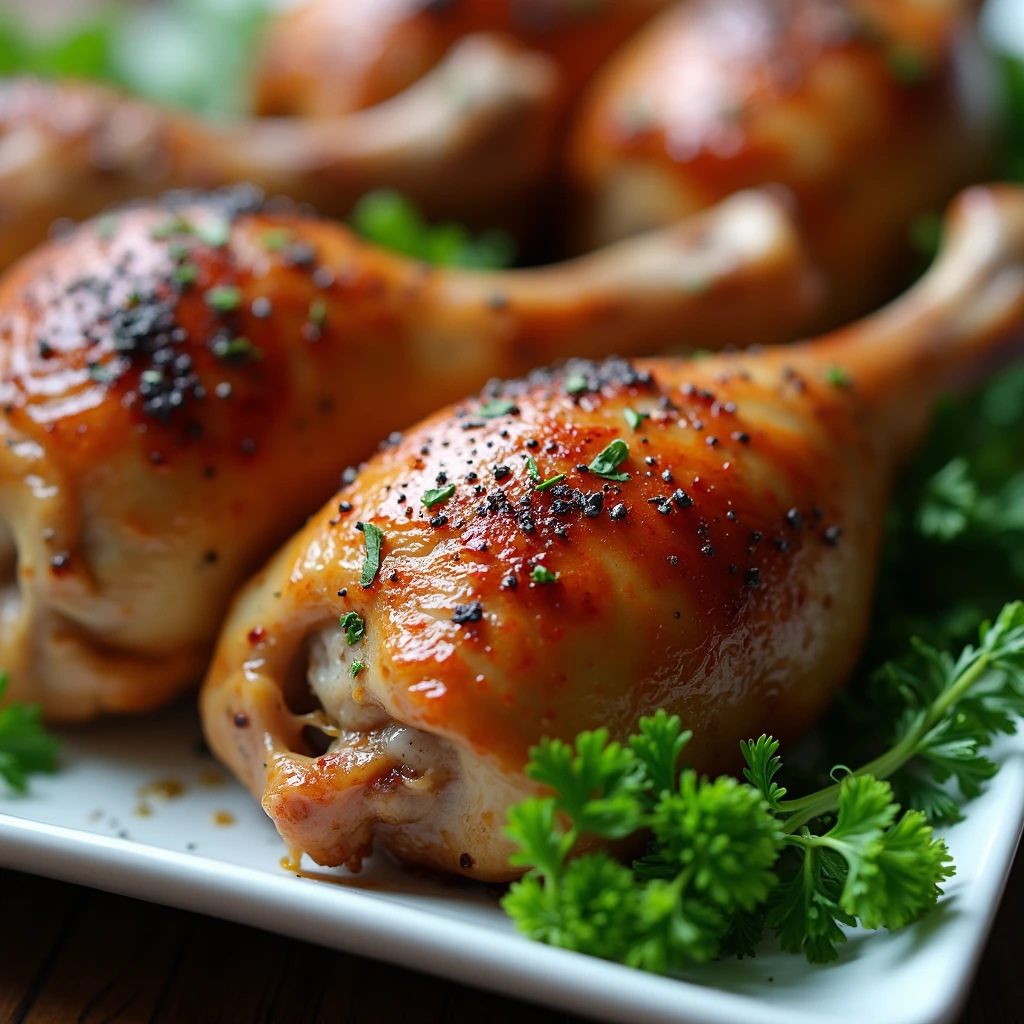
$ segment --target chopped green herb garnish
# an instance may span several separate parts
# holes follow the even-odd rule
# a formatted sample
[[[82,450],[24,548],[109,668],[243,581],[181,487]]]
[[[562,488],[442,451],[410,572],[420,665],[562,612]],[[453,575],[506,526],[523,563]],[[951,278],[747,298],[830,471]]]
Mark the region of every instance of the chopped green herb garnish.
[[[495,418],[515,412],[517,408],[516,404],[512,401],[501,399],[495,399],[486,403],[477,410],[477,415],[483,418],[488,419]]]
[[[837,387],[845,388],[851,386],[852,382],[852,378],[848,371],[840,366],[830,366],[825,371],[825,379],[828,384]]]
[[[624,417],[632,430],[637,430],[643,421],[649,418],[650,414],[643,412],[639,412],[627,406],[624,410]]]
[[[385,535],[383,531],[372,523],[362,522],[356,524],[356,528],[364,533],[366,555],[360,579],[361,586],[365,588],[371,586],[379,572],[381,559],[381,551]]]
[[[240,289],[234,286],[217,286],[208,290],[204,297],[207,304],[210,308],[219,313],[227,313],[235,310],[239,307],[242,297]]]
[[[361,660],[356,660],[351,664],[350,673],[352,678],[356,678],[365,669],[365,665]]]
[[[535,460],[532,456],[528,456],[526,460],[526,470],[529,477],[534,483],[534,489],[539,492],[545,491],[556,485],[564,480],[566,475],[564,473],[553,476],[545,480],[540,473]]]
[[[555,486],[563,481],[566,477],[566,473],[560,473],[535,485],[535,490],[539,492],[545,491]]]
[[[60,742],[45,732],[42,723],[41,709],[36,705],[13,702],[4,707],[0,707],[0,776],[10,788],[18,792],[25,792],[29,775],[35,773],[51,773],[57,770],[56,757]],[[9,678],[7,672],[0,672],[0,702],[9,687]]]
[[[425,492],[422,498],[422,502],[425,507],[430,508],[438,504],[445,502],[453,496],[457,488],[453,482],[443,487],[429,490]]]
[[[587,379],[584,375],[577,373],[573,373],[568,376],[565,381],[564,386],[566,392],[571,395],[576,395],[588,390],[588,383]]]
[[[148,369],[140,372],[140,382],[151,385],[159,385],[164,381],[165,377],[162,369]]]
[[[230,238],[231,224],[227,218],[215,218],[196,228],[195,233],[204,243],[213,248],[221,248],[225,246]]]
[[[88,365],[88,371],[90,379],[99,383],[112,383],[116,378],[115,374],[105,365],[100,363],[92,363]]]
[[[165,240],[176,234],[192,234],[194,230],[192,223],[182,216],[173,216],[150,230],[150,237],[155,240]]]
[[[560,574],[549,570],[545,567],[540,565],[535,565],[531,571],[530,578],[534,583],[547,585],[555,583],[559,578]]]
[[[629,481],[630,477],[628,473],[616,473],[615,470],[628,458],[629,452],[628,446],[622,439],[614,439],[604,450],[598,454],[588,467],[591,472],[608,480],[619,482]]]
[[[308,317],[311,323],[318,328],[322,328],[326,322],[327,316],[327,302],[322,298],[316,298],[310,302]]]
[[[345,631],[347,644],[351,646],[363,640],[365,636],[365,623],[361,616],[354,611],[350,611],[340,617],[340,627]]]
[[[263,353],[261,349],[253,345],[249,338],[242,336],[229,340],[222,338],[217,339],[210,349],[216,358],[224,360],[246,360],[257,361],[263,358]]]
[[[198,267],[195,263],[189,262],[185,262],[174,268],[172,272],[172,280],[176,283],[182,285],[190,285],[196,281],[198,274]]]
[[[279,251],[285,248],[291,243],[293,236],[290,230],[282,228],[274,228],[263,232],[261,236],[261,243],[266,250],[273,252]]]

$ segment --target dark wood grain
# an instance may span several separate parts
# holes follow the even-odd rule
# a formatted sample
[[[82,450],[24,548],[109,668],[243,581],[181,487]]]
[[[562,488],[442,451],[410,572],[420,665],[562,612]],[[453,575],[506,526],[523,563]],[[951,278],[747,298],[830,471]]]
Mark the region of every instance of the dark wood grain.
[[[360,1024],[370,1020],[386,1024],[575,1024],[576,1018],[359,957],[336,952],[218,920],[9,871],[0,871],[0,1024],[179,1024]],[[1016,865],[961,1024],[1003,1024],[1020,1019],[1024,996],[1024,974],[1019,965],[1019,919],[1024,907],[1024,860]]]

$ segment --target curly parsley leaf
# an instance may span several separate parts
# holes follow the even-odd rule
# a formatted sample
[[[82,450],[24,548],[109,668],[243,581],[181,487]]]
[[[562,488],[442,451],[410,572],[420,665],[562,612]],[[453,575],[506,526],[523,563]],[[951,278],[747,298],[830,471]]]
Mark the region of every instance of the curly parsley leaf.
[[[778,880],[772,870],[782,847],[783,839],[778,820],[771,814],[757,790],[728,776],[722,776],[712,781],[699,777],[691,770],[683,770],[677,790],[662,794],[651,816],[651,826],[662,858],[690,877],[692,889],[728,913],[737,908],[751,910],[766,899]]]
[[[731,921],[718,907],[696,898],[688,898],[682,894],[679,882],[656,879],[647,884],[639,893],[638,936],[629,946],[623,962],[653,973],[664,974],[673,969],[677,970],[689,963],[706,963],[717,956]]]
[[[513,886],[503,905],[524,932],[538,938],[656,972],[669,973],[729,952],[753,956],[764,927],[775,931],[784,950],[801,953],[816,964],[835,960],[847,927],[900,929],[932,909],[954,869],[946,845],[934,836],[929,818],[953,818],[959,805],[942,783],[956,779],[962,796],[976,794],[995,769],[979,750],[998,732],[1012,731],[1024,702],[1024,603],[1011,603],[955,658],[918,641],[907,663],[887,665],[876,677],[887,699],[902,707],[889,750],[826,788],[791,800],[776,778],[782,768],[778,742],[766,735],[742,744],[746,783],[724,775],[711,781],[680,765],[689,738],[678,718],[663,711],[642,719],[626,745],[611,740],[606,729],[581,733],[574,745],[547,738],[532,751],[526,774],[553,794],[528,800],[511,811],[507,833],[520,846],[514,863],[530,869],[526,878]],[[628,869],[603,854],[578,854],[582,835],[617,840],[646,832],[651,837],[645,854]],[[911,793],[919,807],[902,811],[896,793]]]
[[[51,773],[57,770],[57,756],[59,741],[43,729],[41,710],[38,706],[12,702],[0,708],[0,776],[11,789],[20,793],[26,791],[29,775],[36,773]],[[0,702],[9,687],[9,677],[4,671],[0,676]]]
[[[743,773],[747,780],[758,789],[771,809],[776,812],[780,810],[779,802],[785,795],[787,790],[771,780],[781,767],[781,759],[776,753],[779,747],[779,742],[769,736],[763,734],[755,741],[741,741],[741,751],[747,763]]]
[[[654,715],[640,719],[638,734],[631,736],[629,741],[630,747],[643,766],[646,774],[647,786],[651,794],[656,797],[675,788],[675,782],[682,753],[692,736],[691,731],[682,731],[679,716],[669,716],[664,709],[659,709]]]
[[[576,859],[567,866],[558,886],[544,885],[536,876],[529,876],[514,885],[502,901],[503,907],[529,937],[568,949],[612,960],[622,960],[627,955],[633,934],[638,930],[638,895],[630,870],[604,853],[593,853]]]
[[[565,860],[575,840],[571,833],[562,832],[557,823],[557,802],[551,797],[526,800],[510,809],[505,834],[521,848],[510,859],[513,864],[530,868],[549,878],[557,878]]]
[[[830,862],[828,851],[811,848],[803,857],[796,872],[779,886],[773,896],[766,920],[767,926],[777,931],[781,949],[791,953],[803,953],[811,963],[827,963],[838,958],[837,945],[847,940],[840,925],[853,926],[857,921],[840,906],[842,869],[834,862]]]
[[[546,739],[530,751],[531,760],[526,770],[529,777],[555,791],[557,809],[570,816],[577,830],[612,840],[629,835],[639,827],[641,810],[637,797],[642,783],[641,769],[630,749],[610,740],[606,729],[580,733],[574,748],[559,740]]]

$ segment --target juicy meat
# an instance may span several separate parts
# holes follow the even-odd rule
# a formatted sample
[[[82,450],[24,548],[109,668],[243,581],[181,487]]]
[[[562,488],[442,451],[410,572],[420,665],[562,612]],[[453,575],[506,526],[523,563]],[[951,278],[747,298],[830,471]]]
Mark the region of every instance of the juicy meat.
[[[445,273],[366,245],[339,225],[287,211],[266,212],[250,190],[205,196],[183,195],[112,213],[45,247],[6,276],[0,286],[0,577],[0,664],[12,674],[12,698],[40,701],[49,719],[83,719],[104,711],[131,712],[157,707],[199,679],[232,591],[338,486],[340,471],[371,454],[379,439],[500,375],[518,374],[558,356],[663,350],[672,346],[783,339],[795,330],[808,310],[807,273],[791,227],[778,203],[757,194],[743,195],[692,223],[560,267],[500,274]]]
[[[787,739],[809,727],[854,666],[867,626],[885,505],[894,473],[925,428],[936,396],[1019,347],[1024,329],[1024,190],[976,189],[964,195],[947,226],[947,248],[936,266],[912,292],[870,320],[804,345],[697,360],[580,361],[501,385],[434,415],[369,462],[241,592],[224,627],[200,702],[211,749],[253,790],[289,845],[323,864],[357,864],[376,837],[405,860],[485,879],[514,878],[501,828],[509,802],[534,790],[522,771],[530,747],[546,734],[570,740],[581,730],[607,726],[620,738],[659,706],[679,714],[695,734],[687,753],[701,772],[738,768],[738,740],[767,731]],[[377,530],[383,534],[379,564],[369,555]]]
[[[907,241],[916,216],[937,213],[959,189],[986,176],[992,168],[998,100],[992,60],[981,48],[973,24],[975,3],[965,0],[694,0],[676,5],[652,22],[608,63],[585,100],[570,143],[569,177],[577,202],[577,244],[584,249],[674,220],[741,188],[773,182],[786,186],[797,198],[802,229],[831,286],[823,320],[835,325],[873,308],[896,291],[916,264]]]

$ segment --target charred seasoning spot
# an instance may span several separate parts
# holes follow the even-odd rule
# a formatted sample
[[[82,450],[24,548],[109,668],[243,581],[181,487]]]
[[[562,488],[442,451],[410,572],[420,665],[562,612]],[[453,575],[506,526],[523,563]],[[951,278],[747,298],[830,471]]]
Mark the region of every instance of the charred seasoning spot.
[[[843,532],[842,527],[835,525],[827,528],[824,532],[823,538],[826,544],[832,547],[836,547]]]
[[[248,640],[250,644],[254,646],[262,642],[265,637],[265,631],[263,626],[259,625],[250,630],[248,634]]]
[[[457,604],[454,609],[452,621],[457,624],[463,624],[482,621],[483,615],[483,607],[481,601],[475,601],[464,604]]]
[[[460,867],[465,870],[469,870],[473,867],[474,863],[473,859],[469,853],[463,852],[460,856]]]
[[[248,716],[243,712],[236,712],[233,717],[233,722],[236,728],[247,728],[250,723]]]

